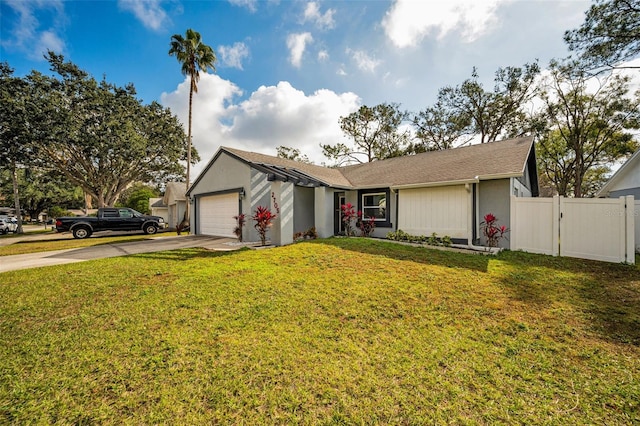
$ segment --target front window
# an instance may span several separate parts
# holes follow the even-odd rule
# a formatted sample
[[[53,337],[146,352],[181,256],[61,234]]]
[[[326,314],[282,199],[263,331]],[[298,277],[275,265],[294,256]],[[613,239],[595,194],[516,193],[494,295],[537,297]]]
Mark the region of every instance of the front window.
[[[376,221],[387,221],[387,204],[386,193],[382,192],[383,193],[368,193],[362,194],[362,215],[366,218],[370,217],[374,217]]]

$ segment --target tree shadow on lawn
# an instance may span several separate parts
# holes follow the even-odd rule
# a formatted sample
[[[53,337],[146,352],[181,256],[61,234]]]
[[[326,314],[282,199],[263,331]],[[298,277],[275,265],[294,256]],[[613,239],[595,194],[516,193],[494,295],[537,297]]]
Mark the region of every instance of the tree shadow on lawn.
[[[126,257],[132,257],[146,259],[172,261],[180,261],[180,262],[197,259],[203,259],[207,258],[212,259],[223,257],[245,251],[250,249],[246,248],[241,248],[237,250],[223,251],[219,251],[207,249],[205,248],[195,247],[193,248],[183,248],[172,250],[134,254],[129,255]]]
[[[486,273],[491,256],[476,252],[463,253],[455,251],[442,250],[431,246],[418,246],[402,244],[386,240],[367,239],[354,237],[355,238],[333,238],[318,240],[315,242],[327,245],[331,245],[341,249],[374,255],[386,257],[398,260],[406,260],[420,263],[447,267],[450,268],[462,268]]]
[[[629,343],[640,346],[640,269],[636,266],[580,259],[508,251],[502,253],[496,258],[503,263],[496,266],[495,274],[498,283],[513,299],[530,304],[540,310],[557,307],[567,304],[580,311],[591,321],[593,330],[605,339],[618,343]]]
[[[390,241],[355,238],[331,238],[316,241],[316,243],[334,246],[341,249],[451,268],[463,268],[490,274],[495,283],[503,289],[511,299],[530,305],[534,311],[551,310],[566,304],[579,311],[592,322],[592,329],[604,339],[617,343],[640,345],[640,267],[636,266],[563,257],[557,257],[512,251],[501,252],[496,256],[460,253],[397,244]]]

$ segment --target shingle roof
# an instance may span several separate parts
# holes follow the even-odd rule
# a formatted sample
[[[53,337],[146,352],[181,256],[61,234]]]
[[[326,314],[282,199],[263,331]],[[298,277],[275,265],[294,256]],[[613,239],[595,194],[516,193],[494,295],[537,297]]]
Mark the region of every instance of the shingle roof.
[[[523,175],[529,154],[532,148],[533,137],[518,138],[451,149],[424,153],[344,167],[341,171],[354,187],[370,186],[374,184],[381,186],[392,186],[431,184],[474,180],[476,179],[519,176]]]
[[[523,175],[533,144],[533,137],[530,136],[445,150],[429,152],[337,168],[329,168],[247,151],[226,147],[220,148],[250,164],[261,166],[271,166],[302,173],[328,186],[340,188],[389,187],[417,185],[429,185],[507,177],[514,177]]]
[[[353,185],[343,176],[339,169],[325,167],[281,158],[253,152],[243,151],[238,149],[226,147],[220,148],[234,155],[249,163],[261,165],[275,166],[299,171],[329,186],[343,188],[349,188]]]
[[[152,204],[151,207],[160,208],[166,208],[167,206],[168,205],[164,204],[163,198],[160,198]]]

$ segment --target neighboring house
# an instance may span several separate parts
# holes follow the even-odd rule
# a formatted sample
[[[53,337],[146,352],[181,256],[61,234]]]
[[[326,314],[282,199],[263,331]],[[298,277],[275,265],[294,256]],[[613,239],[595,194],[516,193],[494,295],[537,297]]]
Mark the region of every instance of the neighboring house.
[[[633,195],[636,200],[640,200],[640,150],[638,150],[617,170],[596,194],[597,198],[616,198],[622,196]]]
[[[168,206],[163,203],[163,198],[149,198],[149,208],[151,212],[151,215],[156,216],[162,217],[167,225],[169,222]]]
[[[638,150],[617,170],[596,194],[595,196],[599,198],[617,198],[621,196],[626,196],[630,195],[634,196],[635,202],[635,211],[634,215],[635,221],[635,228],[634,232],[635,238],[636,252],[640,253],[640,217],[637,213],[640,209],[640,150]]]
[[[376,228],[373,236],[385,237],[388,232],[400,229],[414,235],[427,235],[449,236],[456,242],[467,244],[481,243],[480,225],[484,214],[491,212],[499,218],[499,224],[509,226],[511,196],[538,196],[537,172],[533,136],[446,150],[430,152],[338,168],[329,168],[226,147],[221,147],[186,194],[192,204],[191,227],[193,233],[233,237],[234,216],[243,213],[248,217],[242,238],[249,241],[257,241],[258,237],[250,218],[258,206],[269,206],[278,216],[269,233],[272,243],[279,245],[292,242],[294,233],[315,227],[321,238],[342,233],[340,205],[350,203],[367,217],[375,217]]]
[[[168,228],[171,230],[175,230],[179,223],[184,219],[186,208],[186,183],[182,182],[169,182],[166,186],[164,195],[162,200],[167,209],[167,218]]]

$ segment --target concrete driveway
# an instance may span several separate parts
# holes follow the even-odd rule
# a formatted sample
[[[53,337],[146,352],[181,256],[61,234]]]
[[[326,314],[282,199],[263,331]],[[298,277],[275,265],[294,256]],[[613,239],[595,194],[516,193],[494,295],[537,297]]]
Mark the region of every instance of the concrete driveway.
[[[186,235],[174,237],[155,237],[145,240],[130,242],[105,244],[91,247],[9,256],[0,256],[0,273],[8,271],[79,262],[88,260],[128,255],[197,247],[220,251],[236,250],[242,246],[234,245],[235,239],[220,237],[193,235]]]

